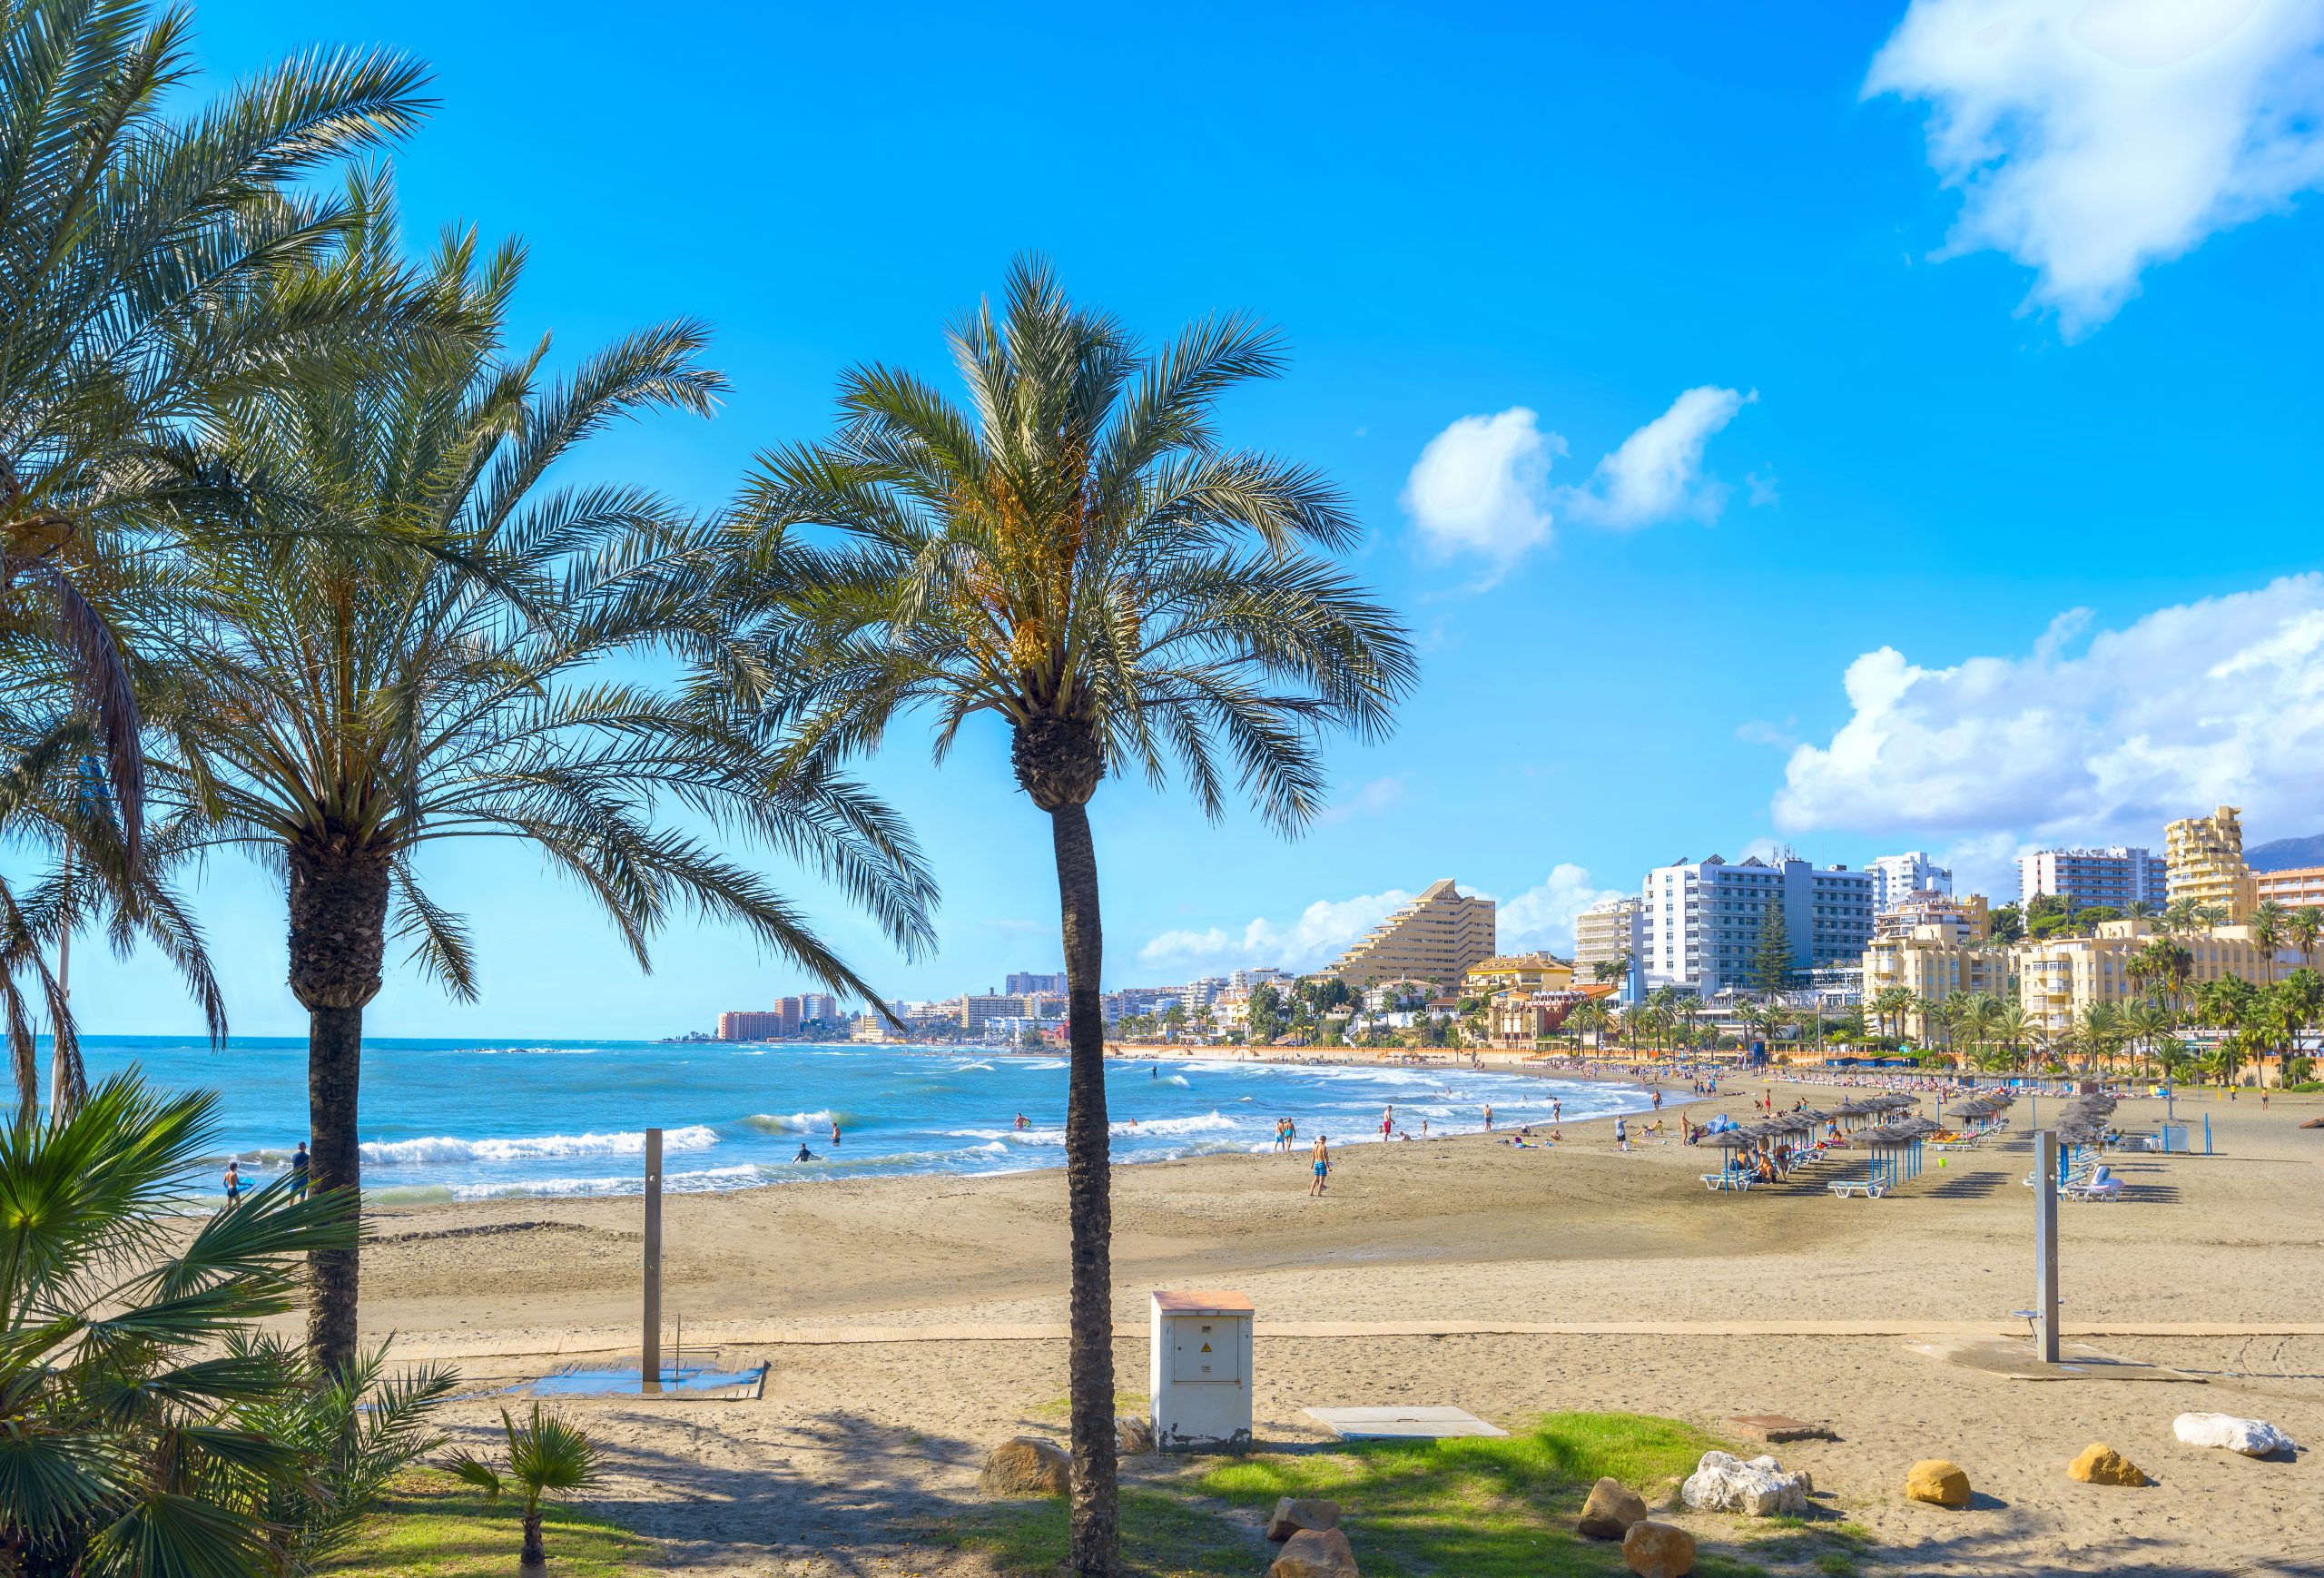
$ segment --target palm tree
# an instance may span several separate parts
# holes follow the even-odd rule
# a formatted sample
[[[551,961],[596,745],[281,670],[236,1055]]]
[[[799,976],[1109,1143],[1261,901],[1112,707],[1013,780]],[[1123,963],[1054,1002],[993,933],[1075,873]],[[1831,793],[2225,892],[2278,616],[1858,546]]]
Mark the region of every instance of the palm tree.
[[[601,1455],[583,1431],[546,1412],[537,1400],[527,1426],[517,1426],[506,1408],[502,1411],[508,1461],[505,1474],[468,1453],[458,1454],[446,1465],[455,1475],[480,1488],[487,1504],[495,1503],[511,1483],[522,1494],[520,1570],[535,1572],[546,1569],[541,1503],[547,1491],[586,1489],[601,1476]]]
[[[152,531],[153,497],[203,403],[222,388],[248,389],[355,355],[369,336],[416,330],[431,320],[389,275],[347,282],[340,291],[277,290],[278,271],[335,246],[349,216],[344,203],[292,189],[318,169],[402,135],[424,112],[422,68],[394,54],[314,52],[261,74],[193,117],[168,115],[192,71],[188,15],[129,0],[15,0],[0,24],[0,627],[12,636],[44,630],[95,735],[133,867],[140,856],[144,794],[139,708],[117,629],[119,596],[149,567],[133,546]]]
[[[1874,995],[1871,1007],[1882,1032],[1902,1039],[1906,1014],[1911,1012],[1916,1001],[1915,995],[1909,989],[1899,984],[1880,988]]]
[[[970,715],[989,712],[1009,728],[1015,781],[1049,821],[1060,895],[1071,1050],[1067,1130],[1071,1252],[1072,1559],[1077,1574],[1112,1574],[1118,1563],[1108,1139],[1098,994],[1102,951],[1098,871],[1087,805],[1108,772],[1163,784],[1175,762],[1205,813],[1217,818],[1238,790],[1279,833],[1295,833],[1321,808],[1324,786],[1318,737],[1329,729],[1381,738],[1417,673],[1408,639],[1392,613],[1310,546],[1331,551],[1353,544],[1357,528],[1341,495],[1315,473],[1267,456],[1222,448],[1213,429],[1216,401],[1231,386],[1277,373],[1284,360],[1275,335],[1241,316],[1202,321],[1151,354],[1110,317],[1074,307],[1044,261],[1012,264],[999,315],[989,302],[957,323],[950,338],[972,407],[962,410],[918,378],[880,367],[842,379],[841,433],[827,444],[766,454],[739,510],[756,553],[754,595],[771,613],[770,671],[787,681],[755,698],[796,732],[799,760],[820,761],[876,747],[899,715],[923,705],[934,712],[940,761]],[[843,540],[827,547],[801,540],[800,528],[836,528]]]
[[[2250,939],[2260,952],[2263,986],[2273,984],[2277,952],[2286,940],[2291,918],[2279,902],[2270,900],[2257,905],[2248,923]]]
[[[290,987],[309,1013],[312,1188],[359,1188],[358,1082],[364,1007],[378,991],[390,930],[424,975],[467,1001],[478,987],[468,930],[427,893],[418,855],[441,839],[485,836],[528,843],[598,903],[639,962],[674,907],[734,922],[839,992],[880,1001],[760,876],[660,822],[672,804],[738,835],[774,841],[836,881],[908,950],[926,942],[931,886],[907,834],[853,785],[818,766],[779,775],[765,751],[706,704],[606,676],[608,660],[670,654],[714,664],[731,655],[706,588],[719,569],[718,538],[650,494],[615,485],[552,489],[543,478],[580,442],[619,417],[665,408],[706,411],[721,380],[698,364],[699,330],[669,324],[623,339],[553,383],[537,373],[545,346],[506,357],[496,329],[520,270],[513,246],[478,262],[472,235],[450,237],[429,266],[430,288],[488,330],[456,351],[440,348],[366,373],[215,405],[203,463],[214,508],[239,497],[217,478],[262,474],[271,481],[246,523],[229,518],[190,545],[191,579],[208,616],[187,638],[202,690],[162,774],[217,845],[244,848],[287,875]],[[310,1344],[327,1366],[343,1366],[356,1351],[359,1265],[352,1246],[317,1255]],[[373,194],[369,228],[336,267],[359,268],[392,242],[389,206]]]
[[[2286,933],[2290,942],[2300,950],[2304,964],[2312,968],[2315,962],[2314,952],[2319,935],[2324,935],[2324,911],[2316,906],[2304,906],[2291,914],[2286,925]]]
[[[125,1075],[103,1082],[66,1118],[12,1124],[0,1132],[0,1432],[10,1469],[0,1480],[0,1572],[230,1574],[310,1571],[368,1511],[389,1477],[433,1444],[426,1415],[451,1386],[451,1376],[429,1370],[386,1381],[374,1356],[333,1386],[259,1333],[259,1322],[293,1307],[302,1252],[352,1242],[358,1227],[344,1196],[298,1198],[284,1180],[260,1190],[236,1208],[190,1225],[181,1214],[189,1169],[217,1146],[215,1095],[164,1096]]]

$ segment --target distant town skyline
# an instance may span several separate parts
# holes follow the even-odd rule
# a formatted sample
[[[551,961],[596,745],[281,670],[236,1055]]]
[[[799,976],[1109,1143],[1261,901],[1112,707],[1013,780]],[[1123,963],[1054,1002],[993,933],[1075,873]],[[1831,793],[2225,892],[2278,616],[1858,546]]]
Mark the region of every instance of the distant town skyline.
[[[571,351],[664,314],[700,314],[734,390],[713,421],[651,420],[609,433],[575,481],[618,477],[714,509],[759,449],[827,433],[838,372],[870,359],[949,379],[940,330],[1027,248],[1051,252],[1073,292],[1157,339],[1209,310],[1246,307],[1284,329],[1289,373],[1225,411],[1226,437],[1311,463],[1346,488],[1368,533],[1353,567],[1414,626],[1424,674],[1393,740],[1334,748],[1329,809],[1297,843],[1120,781],[1097,800],[1111,985],[1319,960],[1443,875],[1499,901],[1504,946],[1571,946],[1573,914],[1669,863],[1791,845],[1818,866],[1922,848],[1968,890],[2007,895],[2022,849],[2159,843],[2163,823],[2235,803],[2253,843],[2324,833],[2324,576],[2315,572],[2312,367],[2324,358],[2314,30],[2280,7],[2125,66],[2042,15],[1972,50],[1983,11],[1964,0],[1875,5],[1367,15],[1322,38],[1304,16],[1237,16],[1238,43],[1280,67],[1262,104],[1215,91],[1200,21],[1112,13],[998,33],[968,13],[681,11],[621,34],[527,0],[487,12],[419,0],[399,9],[310,6],[298,26],[317,40],[393,44],[435,64],[440,110],[394,160],[413,242],[463,217],[530,247],[515,328]],[[374,1035],[663,1035],[800,987],[793,970],[714,927],[674,926],[644,975],[590,908],[528,856],[483,847],[428,853],[433,891],[474,922],[481,997],[458,1005],[399,964],[367,1020]],[[940,776],[919,733],[862,769],[914,826],[945,892],[938,952],[901,962],[832,892],[773,859],[766,867],[885,994],[917,999],[1059,968],[1047,825],[1013,786],[1000,731],[972,723]],[[1107,186],[1104,140],[1068,149],[1039,192],[963,187],[902,220],[872,171],[912,159],[959,124],[966,95],[1036,84],[1066,113],[1111,113],[1110,90],[1065,66],[1119,47],[1196,88],[1177,159],[1189,175],[1269,163],[1304,173],[1295,189],[1213,182],[1207,222],[1157,249],[1141,212],[1054,196]],[[295,1033],[276,878],[222,857],[194,895],[237,1031]],[[74,1007],[91,1032],[185,1032],[198,1021],[166,966],[75,952]],[[201,57],[227,79],[281,53],[281,8],[219,0],[196,15]],[[647,77],[685,84],[690,114],[667,125],[574,115]],[[889,89],[875,120],[817,62],[870,53]],[[799,245],[798,212],[893,245]],[[2156,147],[2203,153],[2152,180]]]

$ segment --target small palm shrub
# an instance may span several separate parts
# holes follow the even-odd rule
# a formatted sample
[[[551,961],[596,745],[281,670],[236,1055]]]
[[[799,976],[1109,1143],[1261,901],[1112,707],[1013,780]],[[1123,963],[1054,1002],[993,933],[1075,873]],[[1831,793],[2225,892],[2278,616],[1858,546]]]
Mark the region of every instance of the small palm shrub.
[[[453,1381],[436,1370],[385,1380],[379,1356],[327,1376],[256,1325],[296,1306],[306,1253],[353,1243],[359,1228],[347,1196],[294,1197],[281,1180],[191,1228],[182,1213],[196,1163],[216,1148],[214,1094],[161,1094],[127,1074],[103,1081],[69,1117],[15,1121],[0,1131],[0,1574],[7,1578],[237,1578],[309,1572],[369,1510],[382,1481],[434,1445],[426,1416]]]
[[[537,1400],[528,1425],[518,1426],[505,1408],[502,1415],[507,1444],[507,1466],[506,1474],[466,1452],[450,1459],[446,1466],[459,1478],[480,1488],[488,1503],[496,1501],[512,1484],[522,1496],[522,1568],[537,1571],[547,1565],[542,1538],[541,1500],[547,1491],[583,1489],[597,1481],[602,1468],[598,1451],[581,1430],[553,1415],[547,1415]]]

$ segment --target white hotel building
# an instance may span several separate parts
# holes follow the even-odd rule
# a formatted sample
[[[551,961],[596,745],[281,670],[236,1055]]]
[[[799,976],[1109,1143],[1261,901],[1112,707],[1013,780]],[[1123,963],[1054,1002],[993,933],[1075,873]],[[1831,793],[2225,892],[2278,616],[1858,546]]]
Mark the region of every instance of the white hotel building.
[[[1873,932],[1876,885],[1872,873],[1839,867],[1817,868],[1794,856],[1768,862],[1755,856],[1731,865],[1715,853],[1698,863],[1671,864],[1649,873],[1641,894],[1641,959],[1647,988],[1674,984],[1709,997],[1728,987],[1748,989],[1762,916],[1769,904],[1779,905],[1791,942],[1794,968],[1803,980],[1810,970],[1857,964]]]

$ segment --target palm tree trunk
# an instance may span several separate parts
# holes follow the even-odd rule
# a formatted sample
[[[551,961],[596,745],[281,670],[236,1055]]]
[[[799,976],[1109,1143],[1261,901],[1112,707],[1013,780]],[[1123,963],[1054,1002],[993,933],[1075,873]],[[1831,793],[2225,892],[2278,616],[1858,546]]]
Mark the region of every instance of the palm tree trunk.
[[[528,1571],[541,1571],[547,1566],[543,1537],[543,1514],[536,1507],[524,1513],[522,1523],[522,1546],[519,1567]]]
[[[1119,1556],[1110,1264],[1109,1130],[1106,1097],[1101,1002],[1102,940],[1097,863],[1085,804],[1068,803],[1051,811],[1067,978],[1070,1065],[1066,1139],[1070,1248],[1069,1344],[1070,1442],[1073,1464],[1070,1518],[1070,1571],[1078,1578],[1114,1578]]]
[[[310,1188],[315,1192],[344,1188],[359,1195],[359,1100],[363,1008],[379,990],[389,893],[389,860],[373,849],[300,843],[289,849],[290,984],[310,1013]],[[358,1346],[359,1249],[351,1247],[310,1253],[308,1342],[311,1356],[326,1368],[342,1369],[351,1363]]]

